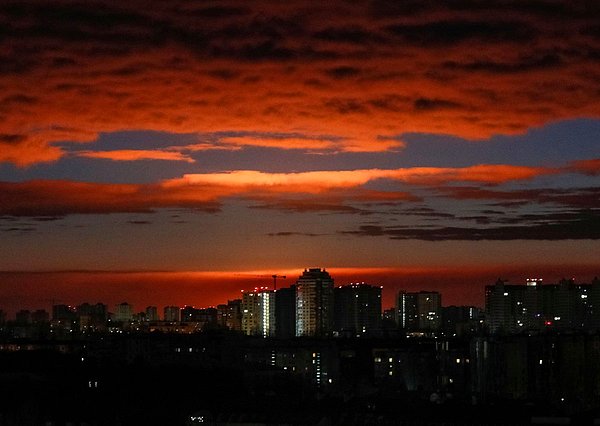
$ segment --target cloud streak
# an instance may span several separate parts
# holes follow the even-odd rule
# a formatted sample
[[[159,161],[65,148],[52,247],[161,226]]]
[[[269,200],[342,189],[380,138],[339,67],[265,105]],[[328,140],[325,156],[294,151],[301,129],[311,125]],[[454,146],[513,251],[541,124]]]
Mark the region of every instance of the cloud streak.
[[[489,240],[498,241],[521,240],[600,240],[600,210],[586,210],[562,215],[559,220],[553,213],[546,217],[542,215],[536,215],[537,222],[531,223],[531,218],[524,217],[516,218],[513,222],[523,222],[518,225],[479,227],[433,227],[429,228],[407,227],[387,227],[376,225],[362,225],[358,231],[341,231],[346,235],[369,236],[384,236],[396,240],[452,241],[478,241]]]
[[[509,182],[528,180],[541,176],[578,171],[588,174],[589,164],[582,168],[580,164],[563,168],[552,168],[499,165],[481,165],[459,168],[441,168],[367,169],[343,171],[313,171],[293,173],[272,173],[248,170],[214,173],[192,174],[151,184],[114,184],[52,180],[35,180],[23,182],[0,182],[0,215],[23,216],[62,216],[70,214],[88,214],[122,212],[149,212],[159,208],[185,207],[214,212],[225,199],[233,197],[262,202],[254,207],[301,211],[315,211],[366,212],[347,203],[368,204],[410,202],[418,201],[422,198],[407,191],[389,190],[384,191],[367,188],[369,184],[385,181],[398,184],[406,184],[431,190],[441,185],[448,185],[434,190],[446,197],[465,200],[490,200],[506,202],[539,202],[576,204],[581,197],[574,191],[552,191],[534,190],[510,191],[494,190],[489,187]],[[487,188],[457,185],[466,183],[486,184]]]
[[[194,159],[180,152],[175,152],[156,150],[114,150],[112,151],[83,151],[76,154],[77,156],[87,158],[102,159],[116,161],[129,161],[152,160],[177,161],[182,161],[190,163],[195,163]]]

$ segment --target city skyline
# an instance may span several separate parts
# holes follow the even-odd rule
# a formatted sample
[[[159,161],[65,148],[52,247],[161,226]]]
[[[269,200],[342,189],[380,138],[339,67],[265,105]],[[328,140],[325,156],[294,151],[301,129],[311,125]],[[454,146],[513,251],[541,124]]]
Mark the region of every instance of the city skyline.
[[[230,281],[226,292],[220,291],[212,293],[209,297],[189,297],[183,293],[173,291],[172,287],[163,288],[152,296],[139,297],[149,288],[155,288],[156,281],[145,281],[146,273],[131,273],[137,276],[135,291],[130,292],[128,298],[121,298],[122,293],[113,293],[103,290],[86,294],[74,294],[64,293],[60,298],[58,294],[40,294],[36,299],[26,296],[14,298],[12,303],[0,306],[0,311],[12,317],[20,310],[52,309],[55,305],[74,306],[90,303],[100,303],[117,308],[124,303],[130,305],[137,312],[148,307],[177,307],[181,310],[185,307],[204,309],[216,307],[234,300],[242,301],[244,296],[273,292],[273,282],[268,282],[268,275],[248,275],[238,274],[238,279]],[[379,271],[382,281],[366,281],[355,275],[351,275],[354,279],[348,279],[344,272],[338,270],[341,274],[332,273],[331,277],[334,283],[334,289],[363,285],[374,286],[381,289],[381,315],[386,309],[397,308],[399,294],[407,293],[419,293],[436,292],[443,296],[443,306],[469,306],[484,308],[487,298],[487,288],[502,281],[510,286],[524,286],[533,281],[538,283],[540,287],[552,287],[565,280],[587,285],[598,279],[598,274],[589,279],[579,279],[568,274],[554,280],[545,279],[534,275],[519,281],[512,281],[506,278],[497,277],[487,282],[481,282],[474,286],[468,285],[475,298],[453,297],[458,283],[453,280],[444,287],[430,284],[431,277],[425,274],[417,280],[394,285],[383,285],[386,279],[391,276],[388,270]],[[183,280],[181,274],[167,273],[163,282],[165,286],[173,285],[173,275],[175,275],[175,284],[180,285],[184,283],[204,290],[206,286],[198,286],[203,274],[212,277],[212,273],[185,273],[190,282]],[[321,270],[321,268],[304,268],[304,272],[294,270],[285,282],[280,280],[285,277],[279,275],[278,290],[295,290],[298,283],[309,270]],[[65,272],[51,273],[44,272],[35,274],[36,278],[46,280],[50,274],[57,280],[64,280]],[[106,277],[112,273],[96,271],[92,275],[100,282],[106,283]],[[15,292],[9,280],[4,282],[9,284],[0,295]],[[26,293],[40,283],[36,280],[28,279],[34,286],[20,290]],[[323,272],[331,273],[332,269],[322,268]],[[72,287],[66,286],[64,291],[73,291]],[[416,271],[409,271],[410,276],[415,277]],[[87,278],[89,272],[79,272]],[[77,285],[79,281],[75,280],[70,285]],[[15,283],[20,285],[22,278]]]
[[[519,283],[532,276],[553,283],[564,277],[587,283],[600,273],[600,86],[598,5],[562,1],[459,3],[408,1],[331,2],[307,6],[302,2],[182,1],[149,5],[137,0],[116,5],[112,2],[9,0],[0,5],[0,88],[0,309],[41,306],[54,298],[69,303],[90,300],[177,305],[186,302],[210,305],[233,296],[239,289],[267,285],[273,273],[294,277],[304,267],[325,267],[341,282],[362,281],[384,285],[384,306],[391,306],[395,291],[425,289],[442,292],[449,303],[483,305],[484,287],[500,278]]]

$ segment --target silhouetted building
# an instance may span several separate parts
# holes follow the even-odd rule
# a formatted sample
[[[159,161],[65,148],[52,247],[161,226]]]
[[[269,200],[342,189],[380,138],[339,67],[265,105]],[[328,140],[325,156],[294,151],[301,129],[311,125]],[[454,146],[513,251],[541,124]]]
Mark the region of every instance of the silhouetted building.
[[[240,331],[241,329],[242,314],[241,307],[241,299],[234,299],[236,300],[231,300],[226,304],[221,304],[217,305],[217,324],[219,328]]]
[[[199,321],[200,311],[201,310],[192,306],[187,306],[186,304],[181,310],[181,321],[184,322],[194,322]]]
[[[39,309],[31,313],[31,322],[34,324],[42,324],[49,323],[50,319],[50,315],[47,311],[42,309]]]
[[[441,308],[442,323],[441,330],[447,335],[454,336],[452,335],[460,336],[476,332],[480,327],[483,316],[480,308],[473,306],[450,306]]]
[[[600,338],[599,334],[577,333],[544,333],[535,335],[528,334],[479,337],[471,341],[472,389],[478,399],[483,401],[497,398],[526,401],[543,401],[553,407],[561,406],[573,410],[586,410],[590,407],[597,407],[600,390]]]
[[[175,306],[165,306],[163,311],[164,315],[163,317],[164,321],[171,322],[180,322],[181,320],[181,310],[179,307]]]
[[[212,327],[216,326],[217,322],[217,308],[196,308],[192,306],[186,306],[181,309],[181,322],[188,323],[194,323],[195,331],[200,331],[208,327]]]
[[[276,291],[276,311],[275,315],[276,329],[276,336],[280,338],[290,338],[295,336],[296,330],[295,326],[296,318],[296,286],[294,284],[288,288],[281,288]]]
[[[148,306],[145,311],[145,321],[154,322],[158,321],[159,319],[158,312],[158,308],[155,306]]]
[[[71,321],[76,319],[76,314],[75,309],[71,306],[63,304],[59,304],[57,305],[53,305],[52,310],[52,319],[60,321]]]
[[[225,326],[231,330],[237,331],[241,331],[242,327],[242,310],[241,306],[242,302],[241,299],[235,299],[233,300],[229,300],[227,304],[227,316]]]
[[[126,302],[124,302],[115,306],[114,320],[117,322],[130,322],[133,318],[133,306]]]
[[[532,330],[555,329],[563,330],[596,329],[600,328],[600,282],[597,278],[590,284],[577,284],[572,280],[562,279],[559,284],[549,285],[543,285],[542,280],[534,279],[528,279],[525,285],[510,285],[501,280],[497,281],[495,285],[486,286],[485,295],[486,325],[491,333],[517,333]]]
[[[303,271],[296,284],[296,336],[317,336],[321,337],[330,335],[333,328],[333,295],[334,282],[330,275],[324,269],[316,268],[311,268]]]
[[[384,310],[382,315],[382,319],[387,322],[392,322],[396,323],[396,309],[392,307]]]
[[[401,291],[397,294],[396,307],[396,318],[400,327],[408,332],[423,332],[425,333],[439,331],[441,324],[441,294],[437,292],[423,291],[416,293],[412,293]]]
[[[381,287],[357,283],[338,287],[334,289],[334,329],[340,333],[349,333],[352,335],[364,335],[381,328]]]
[[[226,328],[226,327],[228,308],[227,304],[218,304],[216,308],[217,310],[217,316],[216,321],[219,328]]]
[[[105,329],[108,318],[108,312],[106,304],[98,303],[93,305],[88,303],[83,303],[77,307],[76,312],[77,318],[78,318],[81,330],[100,330]]]
[[[32,318],[31,311],[27,310],[19,310],[16,314],[16,323],[19,325],[28,325],[32,323]]]

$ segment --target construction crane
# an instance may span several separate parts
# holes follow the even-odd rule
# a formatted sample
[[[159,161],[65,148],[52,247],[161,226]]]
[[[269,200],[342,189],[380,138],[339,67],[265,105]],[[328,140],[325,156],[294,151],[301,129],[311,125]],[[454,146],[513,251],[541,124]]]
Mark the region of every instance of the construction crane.
[[[277,278],[287,279],[285,275],[281,275],[273,274],[272,276],[273,280],[273,284],[274,290],[277,290]]]

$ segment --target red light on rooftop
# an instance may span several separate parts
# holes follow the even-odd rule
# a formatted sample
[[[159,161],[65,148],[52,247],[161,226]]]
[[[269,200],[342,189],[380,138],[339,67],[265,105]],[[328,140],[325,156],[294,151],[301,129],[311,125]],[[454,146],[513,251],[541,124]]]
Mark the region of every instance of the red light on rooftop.
[[[546,326],[552,326],[553,322],[551,321],[545,321],[544,324]]]

